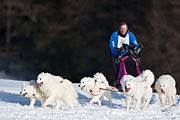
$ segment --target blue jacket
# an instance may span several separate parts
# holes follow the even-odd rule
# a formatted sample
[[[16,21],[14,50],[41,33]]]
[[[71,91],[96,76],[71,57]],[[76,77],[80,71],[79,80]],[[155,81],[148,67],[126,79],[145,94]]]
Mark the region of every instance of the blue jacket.
[[[118,34],[119,30],[116,31],[111,34],[109,46],[111,50],[111,53],[116,56],[118,56],[124,54],[126,52],[128,52],[128,50],[123,51],[119,53],[118,53],[117,49],[118,43]],[[128,31],[127,32],[125,36],[126,37],[128,33],[129,35],[129,46],[131,43],[135,46],[138,46],[138,42],[137,42],[136,38],[132,32]]]

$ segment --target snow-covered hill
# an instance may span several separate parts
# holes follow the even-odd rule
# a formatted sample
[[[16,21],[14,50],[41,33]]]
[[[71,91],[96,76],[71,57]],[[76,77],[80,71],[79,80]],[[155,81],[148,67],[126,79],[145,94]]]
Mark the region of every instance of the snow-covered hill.
[[[131,119],[140,120],[168,120],[172,119],[175,120],[179,120],[180,118],[180,97],[178,94],[176,97],[177,101],[177,105],[169,108],[167,104],[165,107],[161,107],[158,95],[154,92],[150,103],[150,104],[147,109],[143,110],[142,109],[136,110],[133,109],[134,105],[131,105],[130,110],[131,111],[126,111],[125,99],[123,93],[119,92],[112,92],[112,97],[113,106],[111,107],[106,99],[103,99],[102,103],[103,107],[99,107],[95,105],[90,105],[87,103],[91,100],[91,95],[85,91],[81,91],[78,87],[78,84],[74,84],[75,87],[78,93],[78,99],[75,103],[74,109],[73,111],[69,110],[69,106],[62,103],[61,108],[61,109],[56,110],[49,108],[56,105],[55,104],[51,105],[46,108],[44,108],[38,107],[41,105],[39,100],[35,103],[36,108],[31,108],[28,106],[31,99],[23,97],[18,93],[22,90],[21,89],[22,83],[25,81],[19,81],[0,79],[0,120],[122,120],[133,120]]]

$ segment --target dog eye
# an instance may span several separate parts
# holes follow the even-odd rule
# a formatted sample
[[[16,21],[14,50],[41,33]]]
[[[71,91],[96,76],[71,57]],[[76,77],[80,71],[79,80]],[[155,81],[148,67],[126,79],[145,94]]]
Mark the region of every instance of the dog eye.
[[[25,88],[24,91],[26,91]]]
[[[40,80],[42,80],[41,77]]]
[[[162,86],[165,87],[165,85]]]

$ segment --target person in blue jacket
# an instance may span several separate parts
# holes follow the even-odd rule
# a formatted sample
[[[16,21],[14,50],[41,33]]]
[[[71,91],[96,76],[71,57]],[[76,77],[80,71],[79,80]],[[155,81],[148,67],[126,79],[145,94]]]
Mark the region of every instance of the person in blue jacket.
[[[138,46],[138,42],[137,42],[136,38],[133,33],[128,30],[128,27],[126,22],[121,22],[119,26],[119,30],[116,31],[111,34],[109,46],[111,51],[112,57],[113,68],[115,72],[116,78],[117,80],[117,76],[119,71],[120,59],[121,61],[120,56],[121,58],[126,55],[127,52],[128,54],[128,49],[126,49],[125,50],[124,45],[127,46]]]

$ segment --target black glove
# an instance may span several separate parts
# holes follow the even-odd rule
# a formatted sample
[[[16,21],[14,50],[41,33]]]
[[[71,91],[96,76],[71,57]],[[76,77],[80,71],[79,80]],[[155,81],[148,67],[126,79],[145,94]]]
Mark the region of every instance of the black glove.
[[[139,46],[135,46],[134,48],[134,52],[135,54],[139,54],[140,50],[141,50]]]
[[[128,49],[128,45],[123,43],[122,46],[122,50],[124,50]]]

